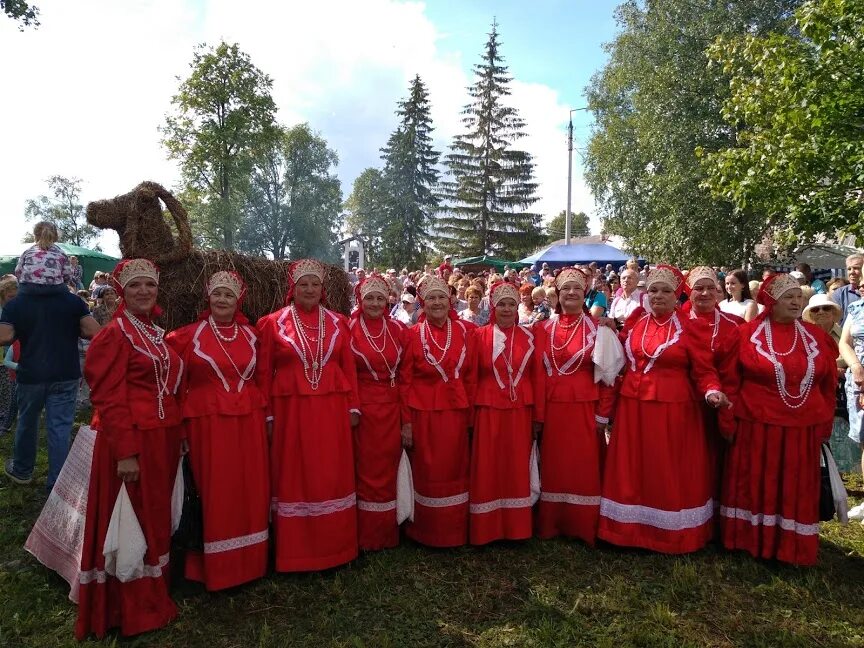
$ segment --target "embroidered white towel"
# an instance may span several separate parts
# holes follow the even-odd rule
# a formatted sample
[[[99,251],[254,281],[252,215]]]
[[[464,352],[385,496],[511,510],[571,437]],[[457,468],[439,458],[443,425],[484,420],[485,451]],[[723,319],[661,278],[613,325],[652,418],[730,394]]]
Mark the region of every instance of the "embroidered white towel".
[[[105,572],[115,577],[121,582],[126,582],[140,578],[143,574],[144,564],[143,559],[147,549],[147,544],[124,483],[121,487],[113,510],[103,547],[103,554],[105,558]]]
[[[183,475],[182,464],[183,459],[182,455],[179,461],[172,493],[171,510],[171,523],[172,535],[176,532],[179,527],[180,521],[182,516],[183,504],[185,493],[185,484]]]
[[[608,326],[598,326],[592,358],[595,365],[594,376],[594,382],[602,382],[607,385],[612,385],[625,363],[624,350],[616,334]]]
[[[406,520],[414,521],[414,493],[412,472],[409,460],[406,452],[403,448],[397,474],[397,523],[401,524]]]
[[[823,444],[823,454],[829,475],[837,518],[841,524],[848,524],[848,502],[846,490],[841,478],[832,453],[828,444]]]
[[[539,467],[539,451],[536,439],[533,443],[529,460],[530,482],[530,494],[532,507],[539,500],[541,489],[541,485]]]

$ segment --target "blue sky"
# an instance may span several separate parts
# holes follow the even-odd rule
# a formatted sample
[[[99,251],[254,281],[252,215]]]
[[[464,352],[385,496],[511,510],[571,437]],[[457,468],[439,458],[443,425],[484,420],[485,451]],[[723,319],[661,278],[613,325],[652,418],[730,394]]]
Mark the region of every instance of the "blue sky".
[[[430,89],[437,147],[443,151],[460,128],[459,112],[468,99],[464,88],[472,82],[471,66],[479,60],[494,16],[499,24],[503,54],[514,78],[511,101],[528,125],[520,146],[534,155],[540,199],[535,208],[548,219],[566,206],[566,125],[568,109],[584,106],[583,88],[606,59],[601,45],[615,37],[614,1],[565,0],[506,1],[476,0],[431,0],[427,3],[398,0],[244,0],[137,0],[130,2],[111,0],[40,0],[42,27],[20,33],[9,20],[0,20],[0,60],[28,62],[0,68],[0,80],[16,101],[0,102],[0,123],[28,126],[4,129],[0,173],[5,181],[0,203],[6,241],[19,240],[28,226],[23,217],[25,201],[46,191],[45,178],[57,174],[82,178],[84,202],[127,192],[144,178],[172,187],[180,180],[176,164],[167,160],[158,133],[178,84],[177,78],[186,76],[194,47],[199,43],[236,42],[274,81],[273,93],[283,124],[310,123],[340,155],[339,175],[346,198],[354,179],[365,167],[380,165],[379,150],[395,126],[395,102],[405,96],[410,78],[419,73]],[[594,213],[594,203],[582,180],[579,155],[574,156],[573,210]],[[582,146],[589,135],[590,114],[574,113],[576,147]],[[116,251],[116,238],[103,237],[105,250]]]

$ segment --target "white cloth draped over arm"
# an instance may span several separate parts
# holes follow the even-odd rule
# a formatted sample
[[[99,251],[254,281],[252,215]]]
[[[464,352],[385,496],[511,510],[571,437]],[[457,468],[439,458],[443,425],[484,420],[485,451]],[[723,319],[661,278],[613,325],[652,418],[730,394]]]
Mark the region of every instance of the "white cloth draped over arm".
[[[598,326],[592,358],[595,367],[594,372],[594,381],[603,383],[610,386],[614,384],[615,379],[625,364],[624,350],[616,334],[609,328],[605,326]]]
[[[182,466],[183,459],[182,455],[179,461],[172,494],[171,509],[171,525],[172,535],[176,532],[179,526],[182,515],[184,496],[185,498],[185,485]]]
[[[129,497],[124,482],[121,486],[110,520],[103,547],[103,554],[105,558],[105,571],[110,575],[114,576],[121,582],[128,582],[142,577],[144,570],[144,564],[143,560],[147,549],[147,543]]]
[[[397,473],[397,523],[402,524],[406,519],[413,522],[414,516],[414,497],[413,478],[409,459],[405,450],[403,449]]]
[[[532,507],[539,500],[541,492],[541,483],[539,467],[539,451],[536,439],[532,444],[531,454],[529,460],[529,473],[530,495]]]

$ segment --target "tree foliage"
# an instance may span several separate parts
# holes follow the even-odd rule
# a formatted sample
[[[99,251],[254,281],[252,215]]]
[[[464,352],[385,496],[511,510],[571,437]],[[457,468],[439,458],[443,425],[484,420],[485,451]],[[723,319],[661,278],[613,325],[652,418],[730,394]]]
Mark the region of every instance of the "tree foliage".
[[[549,243],[553,243],[564,238],[566,233],[566,210],[562,210],[559,214],[552,218],[546,226],[546,235]],[[571,237],[584,237],[590,235],[589,217],[583,212],[571,212]]]
[[[28,200],[25,212],[26,219],[32,221],[49,221],[57,227],[60,241],[82,247],[89,247],[99,236],[98,229],[87,223],[85,210],[80,198],[82,180],[56,175],[47,180],[51,195],[42,195],[34,199]],[[24,240],[32,241],[31,233]]]
[[[541,242],[540,215],[525,211],[537,201],[531,154],[513,148],[514,143],[523,136],[524,123],[514,108],[505,105],[504,101],[510,94],[509,85],[512,80],[500,51],[497,26],[494,22],[481,61],[474,66],[475,81],[467,90],[472,101],[462,110],[465,133],[455,137],[446,160],[448,179],[441,183],[442,207],[435,224],[438,244],[442,249],[462,257],[487,254],[514,257],[524,256]]]
[[[238,239],[238,249],[255,254],[268,254],[276,259],[311,257],[333,261],[339,256],[335,249],[340,219],[340,211],[342,200],[341,185],[334,172],[339,158],[323,138],[304,123],[289,129],[280,129],[277,138],[256,158],[242,212],[244,216]]]
[[[706,177],[697,157],[697,150],[711,152],[736,146],[736,130],[725,121],[720,108],[730,93],[728,75],[718,66],[709,66],[706,50],[717,37],[785,30],[798,0],[742,0],[732,3],[719,3],[714,0],[627,0],[615,11],[620,32],[607,47],[609,61],[593,78],[585,93],[596,123],[586,154],[586,178],[604,217],[604,228],[625,238],[631,251],[657,261],[722,264],[741,263],[765,233],[765,219],[750,210],[738,210],[730,201],[715,196],[702,184]]]
[[[423,267],[427,260],[430,224],[439,203],[435,192],[440,175],[436,167],[441,154],[432,147],[432,125],[428,92],[418,74],[411,82],[408,98],[399,102],[396,114],[400,119],[399,126],[391,135],[382,151],[384,164],[383,177],[389,198],[386,208],[386,222],[381,231],[381,262],[392,267]]]
[[[864,243],[864,74],[864,0],[811,0],[797,10],[795,32],[720,38],[708,52],[721,72],[731,76],[730,93],[722,109],[727,123],[736,130],[735,144],[714,152],[705,152],[703,163],[708,175],[707,184],[718,198],[732,202],[740,211],[761,214],[778,232],[777,238],[790,248],[821,234],[851,233]]]
[[[39,9],[34,5],[23,0],[0,0],[0,9],[11,19],[19,22],[19,30],[23,31],[25,27],[37,27],[41,24],[38,19],[39,13]]]
[[[378,169],[369,166],[354,181],[352,191],[345,203],[347,228],[349,233],[358,235],[364,243],[365,256],[369,265],[388,265],[388,256],[383,244],[383,233],[388,225],[391,200],[382,172]]]
[[[161,130],[169,158],[178,160],[185,185],[199,200],[192,210],[200,220],[196,223],[206,242],[214,246],[233,249],[252,170],[256,158],[269,148],[278,136],[275,120],[276,107],[271,95],[272,82],[236,44],[230,45],[223,42],[214,48],[203,45],[197,48],[193,56],[190,76],[181,82],[178,92],[172,99],[172,112],[168,114]]]

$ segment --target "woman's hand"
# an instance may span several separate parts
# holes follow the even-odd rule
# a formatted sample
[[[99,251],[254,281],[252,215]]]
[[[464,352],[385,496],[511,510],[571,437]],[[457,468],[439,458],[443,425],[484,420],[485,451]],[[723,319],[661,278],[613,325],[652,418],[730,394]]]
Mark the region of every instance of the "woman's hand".
[[[607,317],[600,317],[598,320],[598,324],[601,326],[605,326],[611,329],[612,331],[617,332],[617,324],[615,319]]]
[[[715,408],[728,408],[733,407],[731,403],[723,392],[711,392],[706,398],[708,404]]]
[[[856,385],[860,388],[864,387],[864,368],[861,363],[856,363],[851,367],[852,377]]]
[[[412,423],[407,423],[402,425],[401,432],[402,446],[407,449],[413,448],[413,438]]]
[[[358,426],[360,422],[360,416],[361,415],[356,412],[350,412],[350,424],[352,428]]]
[[[187,439],[182,439],[181,441],[180,452],[181,456],[185,456],[189,451],[189,444]]]
[[[138,480],[140,472],[137,456],[134,456],[122,459],[117,462],[117,476],[124,482],[134,482]]]

